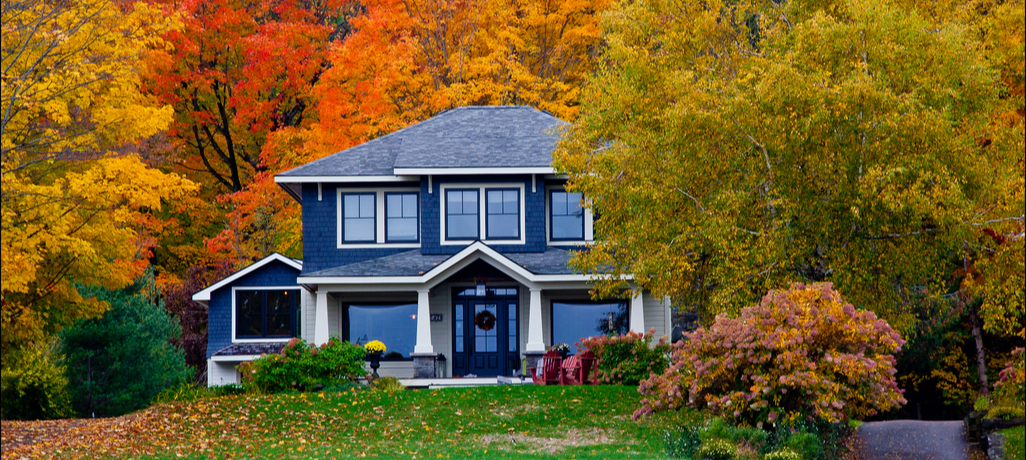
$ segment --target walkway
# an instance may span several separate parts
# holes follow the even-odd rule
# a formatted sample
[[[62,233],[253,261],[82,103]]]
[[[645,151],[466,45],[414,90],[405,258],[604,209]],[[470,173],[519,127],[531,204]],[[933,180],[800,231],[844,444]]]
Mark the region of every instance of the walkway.
[[[861,426],[858,433],[865,449],[866,460],[969,460],[969,447],[965,440],[963,421],[932,421],[896,420],[894,421],[868,422]]]

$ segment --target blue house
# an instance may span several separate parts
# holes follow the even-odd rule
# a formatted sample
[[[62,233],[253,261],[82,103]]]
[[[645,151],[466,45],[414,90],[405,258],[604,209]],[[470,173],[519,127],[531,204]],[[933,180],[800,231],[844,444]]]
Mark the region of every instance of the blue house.
[[[592,215],[581,206],[585,196],[564,190],[566,179],[553,171],[552,154],[564,121],[527,106],[455,108],[419,123],[277,175],[274,180],[302,205],[304,257],[300,262],[275,253],[195,294],[193,299],[209,305],[208,384],[238,382],[237,364],[277,350],[294,336],[319,344],[336,335],[358,344],[380,339],[389,348],[379,374],[408,378],[512,375],[524,358],[533,361],[555,342],[573,344],[583,337],[612,332],[656,330],[657,336],[671,332],[669,301],[642,293],[629,300],[591,301],[589,277],[567,267],[573,251],[585,248],[593,238]]]

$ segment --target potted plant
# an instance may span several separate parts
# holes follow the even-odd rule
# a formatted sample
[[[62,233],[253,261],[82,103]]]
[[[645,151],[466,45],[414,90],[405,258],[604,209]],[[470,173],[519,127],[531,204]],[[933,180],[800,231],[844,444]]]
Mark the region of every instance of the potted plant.
[[[380,366],[380,360],[383,354],[386,350],[386,346],[381,341],[375,340],[364,345],[366,352],[366,358],[369,362],[372,370],[371,376],[371,380],[375,379],[379,377],[377,370]]]
[[[569,352],[569,344],[561,342],[553,345],[548,350],[555,350],[560,354],[563,359],[567,359],[566,358]]]

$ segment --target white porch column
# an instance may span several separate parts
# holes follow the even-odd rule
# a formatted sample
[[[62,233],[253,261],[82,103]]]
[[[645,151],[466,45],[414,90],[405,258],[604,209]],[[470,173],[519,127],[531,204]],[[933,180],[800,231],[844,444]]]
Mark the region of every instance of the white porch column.
[[[421,354],[425,353],[427,354],[434,353],[433,349],[430,325],[429,294],[429,289],[418,290],[417,330],[416,343],[414,353]]]
[[[637,288],[636,295],[632,298],[630,308],[630,322],[629,326],[631,331],[637,332],[642,334],[646,332],[644,321],[643,294],[641,288]]]
[[[542,311],[541,290],[532,288],[530,292],[529,317],[528,330],[528,340],[525,347],[525,352],[545,352],[545,345],[543,340],[542,321]]]
[[[319,346],[325,343],[329,340],[328,309],[328,293],[324,288],[319,288],[316,294],[316,300],[315,323],[313,343]]]

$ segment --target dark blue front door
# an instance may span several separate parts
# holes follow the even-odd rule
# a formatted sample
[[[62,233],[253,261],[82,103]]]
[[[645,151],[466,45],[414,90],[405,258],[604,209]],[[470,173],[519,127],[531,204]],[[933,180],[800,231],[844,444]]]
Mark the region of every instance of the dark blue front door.
[[[489,295],[476,298],[457,296],[453,304],[454,312],[453,374],[463,376],[471,374],[481,377],[488,377],[502,375],[511,375],[519,363],[517,314],[519,303],[515,295],[516,289],[498,289],[499,294],[511,291],[509,295]],[[496,290],[489,290],[488,294],[494,294]]]

